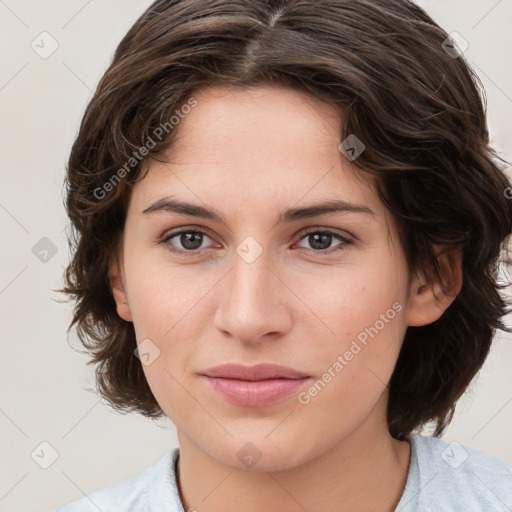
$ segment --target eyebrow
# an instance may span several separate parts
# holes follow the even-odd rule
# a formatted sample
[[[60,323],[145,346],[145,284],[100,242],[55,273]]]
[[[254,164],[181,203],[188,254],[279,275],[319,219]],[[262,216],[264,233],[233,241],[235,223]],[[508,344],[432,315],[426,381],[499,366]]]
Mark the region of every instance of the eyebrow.
[[[341,213],[345,212],[360,213],[364,213],[376,216],[375,212],[366,205],[351,203],[347,201],[338,199],[301,207],[290,208],[281,213],[276,224],[304,219],[332,213]],[[186,202],[177,200],[170,197],[164,197],[141,212],[145,215],[163,211],[169,212],[211,220],[225,224],[225,220],[223,216],[215,210],[205,208],[201,206]]]

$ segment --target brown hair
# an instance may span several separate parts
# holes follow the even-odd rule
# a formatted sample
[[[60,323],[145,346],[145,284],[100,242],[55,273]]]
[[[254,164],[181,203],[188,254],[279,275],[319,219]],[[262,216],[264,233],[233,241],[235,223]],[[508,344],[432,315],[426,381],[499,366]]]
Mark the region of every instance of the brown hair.
[[[131,186],[140,177],[139,149],[150,146],[149,159],[169,145],[175,131],[160,139],[155,135],[198,88],[221,84],[245,87],[264,83],[283,84],[310,93],[338,107],[344,116],[340,142],[354,133],[367,147],[357,160],[357,167],[377,177],[378,194],[395,219],[410,270],[421,269],[430,283],[444,281],[432,244],[446,244],[463,252],[463,284],[460,292],[438,321],[419,327],[408,327],[389,387],[388,423],[392,436],[403,440],[428,422],[434,422],[436,436],[441,435],[453,416],[455,404],[486,360],[496,328],[510,332],[500,320],[508,312],[497,279],[499,257],[512,230],[512,201],[506,199],[505,190],[511,185],[497,161],[504,162],[489,145],[483,87],[463,58],[447,50],[447,34],[418,5],[406,0],[157,0],[147,9],[122,39],[85,112],[67,167],[67,212],[73,226],[73,257],[65,273],[65,292],[76,300],[71,328],[76,325],[79,338],[93,358],[99,391],[117,410],[135,410],[151,418],[164,415],[148,385],[139,359],[133,354],[136,344],[133,324],[119,318],[108,279],[109,264],[119,248]]]

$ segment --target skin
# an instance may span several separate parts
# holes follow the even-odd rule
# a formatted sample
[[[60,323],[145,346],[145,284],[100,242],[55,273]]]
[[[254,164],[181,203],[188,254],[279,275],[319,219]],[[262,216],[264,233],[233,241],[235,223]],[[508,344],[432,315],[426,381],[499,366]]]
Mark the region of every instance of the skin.
[[[311,95],[285,87],[262,85],[248,89],[209,87],[194,94],[198,104],[179,123],[177,140],[160,158],[169,163],[147,160],[148,174],[133,187],[119,257],[111,262],[110,281],[120,317],[134,324],[138,344],[149,338],[161,353],[144,371],[157,402],[176,426],[180,448],[179,487],[185,510],[212,511],[394,511],[406,484],[411,446],[390,437],[386,420],[389,383],[407,327],[429,324],[441,316],[462,286],[460,254],[452,252],[438,258],[451,278],[453,294],[444,295],[438,286],[427,287],[421,273],[409,274],[392,216],[380,201],[370,179],[340,152],[340,116],[334,107]],[[371,326],[397,302],[403,307],[308,404],[300,404],[296,394],[265,407],[244,407],[227,402],[204,383],[198,372],[228,361],[251,365],[261,362],[281,364],[310,374],[302,389],[307,391],[352,343],[359,333]],[[309,205],[331,199],[343,199],[372,208],[374,214],[351,212],[332,213],[276,225],[279,214],[287,208]],[[146,215],[141,212],[163,197],[169,196],[218,211],[226,218],[224,223],[162,211]],[[172,254],[171,247],[193,252],[181,236],[162,242],[164,236],[177,227],[206,232],[195,255]],[[330,229],[353,240],[348,245],[333,237],[319,245],[304,233],[308,228]],[[250,235],[264,251],[251,264],[237,254],[236,248]],[[236,455],[250,441],[262,456],[250,469]]]

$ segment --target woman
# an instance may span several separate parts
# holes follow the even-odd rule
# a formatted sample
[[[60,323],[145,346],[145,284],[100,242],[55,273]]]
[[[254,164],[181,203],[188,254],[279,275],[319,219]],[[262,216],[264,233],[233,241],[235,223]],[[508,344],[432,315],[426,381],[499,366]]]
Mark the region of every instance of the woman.
[[[454,41],[418,6],[406,0],[254,0],[157,0],[124,36],[86,111],[69,160],[67,210],[77,233],[74,257],[67,270],[65,291],[77,300],[73,323],[97,366],[98,388],[114,407],[156,417],[166,414],[177,427],[179,447],[165,454],[158,464],[119,484],[95,492],[59,510],[258,511],[346,511],[512,510],[512,472],[504,462],[478,451],[438,439],[452,418],[456,402],[483,364],[507,306],[497,282],[497,262],[512,230],[512,204],[503,193],[510,185],[491,148],[478,83]],[[434,437],[419,436],[418,431],[429,422],[435,426]]]

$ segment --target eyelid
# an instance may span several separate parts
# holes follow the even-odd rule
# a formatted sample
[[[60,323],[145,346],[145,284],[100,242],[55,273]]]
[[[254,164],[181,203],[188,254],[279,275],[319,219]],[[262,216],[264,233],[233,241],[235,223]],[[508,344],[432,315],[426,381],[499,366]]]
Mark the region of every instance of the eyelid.
[[[346,231],[338,228],[333,228],[321,225],[314,225],[306,228],[302,228],[296,231],[291,237],[295,239],[298,235],[302,237],[312,232],[324,231],[331,232],[352,241],[357,240],[357,237]],[[184,231],[193,231],[205,234],[211,238],[215,238],[210,233],[209,229],[203,226],[185,225],[165,231],[159,238],[161,240],[168,238],[170,236],[175,235]]]
[[[308,237],[308,235],[315,233],[327,233],[336,238],[340,243],[329,249],[323,250],[300,248],[310,254],[322,257],[345,250],[349,246],[354,244],[356,237],[345,232],[341,232],[335,228],[326,227],[317,225],[301,229],[294,234],[293,238],[299,237],[292,247],[294,247]],[[198,233],[204,235],[213,240],[214,237],[211,236],[208,229],[204,227],[185,226],[181,226],[164,233],[159,242],[165,244],[170,244],[171,239],[183,233],[192,232]],[[192,257],[204,252],[207,248],[192,250],[184,250],[173,246],[169,251],[174,254],[185,255]]]
[[[354,244],[354,238],[350,235],[342,233],[332,228],[322,227],[315,227],[313,228],[309,228],[307,231],[301,232],[298,242],[295,245],[300,243],[303,240],[307,238],[310,234],[319,233],[326,233],[336,238],[340,243],[332,248],[326,250],[304,249],[307,251],[316,255],[329,255],[336,252],[344,250],[348,246]]]
[[[207,235],[208,237],[212,239],[214,238],[210,233],[208,228],[201,226],[190,226],[186,225],[182,226],[165,231],[164,234],[159,237],[159,241],[164,242],[171,237],[180,234],[184,232],[197,232],[201,234]]]
[[[305,235],[311,234],[309,233],[324,232],[331,233],[341,237],[347,240],[355,241],[356,237],[343,230],[337,228],[333,228],[317,225],[319,226],[315,226],[299,230],[295,236],[300,235],[301,240]]]

